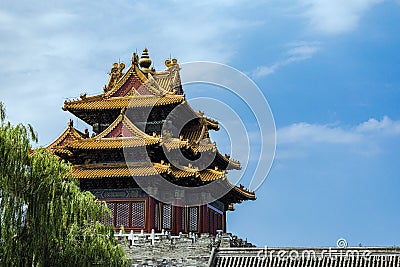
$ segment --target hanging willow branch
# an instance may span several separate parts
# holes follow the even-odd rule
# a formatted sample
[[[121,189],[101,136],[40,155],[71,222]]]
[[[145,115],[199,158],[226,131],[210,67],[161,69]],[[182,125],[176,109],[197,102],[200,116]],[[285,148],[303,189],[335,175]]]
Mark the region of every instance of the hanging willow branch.
[[[94,196],[88,192],[81,192],[75,179],[69,176],[72,167],[60,161],[43,148],[31,152],[31,142],[37,140],[37,136],[31,126],[18,125],[12,126],[9,122],[5,122],[5,113],[2,103],[0,103],[0,266],[123,266],[127,264],[126,256],[124,251],[114,238],[113,228],[105,226],[98,221],[109,212],[104,202],[96,201]]]

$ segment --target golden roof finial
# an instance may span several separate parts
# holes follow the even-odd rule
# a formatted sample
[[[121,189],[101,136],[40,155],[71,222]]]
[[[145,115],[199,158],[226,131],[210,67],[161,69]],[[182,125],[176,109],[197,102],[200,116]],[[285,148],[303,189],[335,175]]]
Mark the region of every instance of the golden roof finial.
[[[165,60],[165,62],[164,62],[166,67],[171,67],[178,64],[177,61],[177,59],[173,58],[172,60],[170,59]]]
[[[151,59],[150,58],[148,53],[148,49],[146,48],[145,48],[142,53],[141,58],[139,60],[139,64],[142,69],[143,70],[148,71],[152,63]]]

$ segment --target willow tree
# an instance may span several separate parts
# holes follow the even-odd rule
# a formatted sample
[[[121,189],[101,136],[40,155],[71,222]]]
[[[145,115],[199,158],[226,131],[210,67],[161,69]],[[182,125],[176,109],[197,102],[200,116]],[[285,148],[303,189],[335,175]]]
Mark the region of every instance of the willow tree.
[[[26,126],[19,124],[15,126],[5,121],[5,113],[2,103],[0,102],[0,230],[0,266],[7,266],[122,266],[127,264],[126,256],[122,248],[114,238],[113,229],[100,223],[100,219],[109,212],[105,204],[96,200],[90,192],[81,192],[74,177],[70,177],[71,167],[52,155],[43,148],[31,151],[31,143],[38,140],[30,125]]]

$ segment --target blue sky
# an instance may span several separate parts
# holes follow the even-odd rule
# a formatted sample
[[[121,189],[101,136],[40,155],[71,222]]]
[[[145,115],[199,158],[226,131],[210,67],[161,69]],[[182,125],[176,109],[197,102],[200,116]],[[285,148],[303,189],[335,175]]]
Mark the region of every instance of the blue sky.
[[[276,157],[268,178],[256,192],[258,200],[236,205],[236,211],[228,215],[228,229],[259,246],[335,246],[337,238],[346,238],[350,246],[400,245],[399,211],[400,195],[400,111],[399,107],[400,95],[400,2],[395,0],[307,0],[281,1],[203,1],[199,3],[184,1],[149,2],[115,1],[98,1],[91,3],[79,1],[34,1],[3,1],[0,5],[0,100],[5,103],[9,120],[13,122],[31,123],[38,132],[41,145],[46,145],[63,131],[71,115],[61,110],[64,99],[77,97],[83,92],[99,94],[108,78],[107,73],[115,61],[129,62],[133,51],[148,47],[156,69],[163,70],[165,58],[176,57],[179,62],[200,61],[213,61],[227,64],[249,75],[263,92],[273,112],[277,130],[277,144]],[[83,122],[77,122],[78,127],[85,128]],[[219,116],[203,110],[211,117]]]

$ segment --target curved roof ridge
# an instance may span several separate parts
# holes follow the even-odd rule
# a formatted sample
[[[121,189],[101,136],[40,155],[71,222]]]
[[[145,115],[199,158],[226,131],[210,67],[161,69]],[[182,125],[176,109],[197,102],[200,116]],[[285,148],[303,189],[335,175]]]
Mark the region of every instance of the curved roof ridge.
[[[110,97],[120,89],[130,77],[132,73],[134,73],[135,66],[136,65],[132,64],[127,71],[123,74],[112,88],[105,93],[106,98],[107,97]]]
[[[130,131],[136,134],[136,136],[141,137],[147,139],[156,139],[154,138],[160,139],[160,137],[156,137],[156,135],[151,136],[146,133],[140,129],[130,120],[128,116],[127,117],[124,111],[122,124],[127,127]]]
[[[256,199],[254,191],[250,191],[250,190],[246,188],[241,184],[238,186],[235,185],[230,182],[229,179],[226,179],[226,183],[227,182],[229,186],[231,186],[233,190],[244,196],[248,197],[249,199],[254,200]]]
[[[126,109],[122,109],[120,114],[113,123],[112,123],[101,133],[93,138],[94,140],[98,140],[107,138],[108,139],[110,137],[105,137],[109,134],[115,129],[122,123],[134,136],[138,138],[149,139],[159,139],[159,137],[151,136],[147,134],[140,129],[133,123],[131,121],[127,115],[126,117]]]
[[[66,129],[60,134],[58,138],[57,138],[47,146],[46,145],[46,149],[50,150],[59,147],[63,146],[63,142],[67,142],[71,140],[66,140],[70,135],[73,140],[72,141],[84,139],[85,136],[86,135],[73,127],[73,122],[74,121],[70,120]]]
[[[121,114],[115,119],[113,123],[112,123],[103,131],[99,134],[97,135],[93,138],[91,139],[99,139],[104,138],[114,130],[118,125],[118,124],[122,122],[124,114],[121,111]]]

